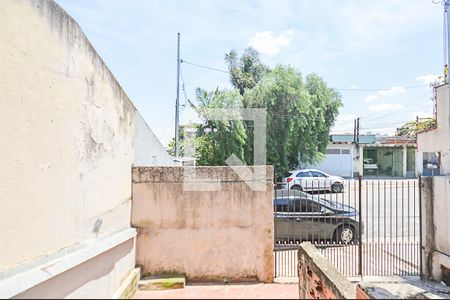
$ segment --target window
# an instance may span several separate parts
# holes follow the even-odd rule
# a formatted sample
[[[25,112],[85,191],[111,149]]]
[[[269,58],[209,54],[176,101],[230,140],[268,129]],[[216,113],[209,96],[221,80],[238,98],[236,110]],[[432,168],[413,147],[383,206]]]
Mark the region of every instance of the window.
[[[328,177],[324,174],[320,172],[314,171],[310,172],[312,173],[312,177],[320,177],[325,178]]]
[[[326,154],[330,154],[333,155],[340,154],[340,149],[338,148],[331,148],[326,150]]]
[[[350,149],[342,149],[341,152],[343,154],[348,154],[346,155],[350,154]]]
[[[311,173],[309,172],[299,172],[296,177],[312,177]]]
[[[309,213],[316,212],[321,212],[321,205],[317,202],[302,198],[300,199],[295,199],[291,201],[291,206],[290,211],[295,212]]]
[[[288,207],[288,205],[286,204],[277,204],[276,207],[276,212],[289,212]]]

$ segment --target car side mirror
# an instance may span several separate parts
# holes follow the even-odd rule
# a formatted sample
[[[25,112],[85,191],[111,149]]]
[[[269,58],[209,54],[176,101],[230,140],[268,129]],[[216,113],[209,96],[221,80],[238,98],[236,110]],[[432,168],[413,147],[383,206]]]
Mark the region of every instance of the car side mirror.
[[[325,215],[332,215],[335,213],[325,208],[322,208],[321,211],[322,214]]]

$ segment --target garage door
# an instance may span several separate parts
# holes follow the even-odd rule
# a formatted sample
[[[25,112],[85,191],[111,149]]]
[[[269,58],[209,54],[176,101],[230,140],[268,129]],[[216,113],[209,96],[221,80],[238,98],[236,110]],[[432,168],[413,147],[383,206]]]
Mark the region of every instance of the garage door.
[[[315,167],[331,175],[346,177],[353,177],[353,156],[352,149],[346,148],[328,148],[325,157],[323,161]]]

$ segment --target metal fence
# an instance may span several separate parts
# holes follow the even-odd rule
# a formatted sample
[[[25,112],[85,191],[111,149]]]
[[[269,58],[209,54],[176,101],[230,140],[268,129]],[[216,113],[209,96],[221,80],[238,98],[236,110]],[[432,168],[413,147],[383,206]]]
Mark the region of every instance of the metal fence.
[[[275,247],[275,277],[297,277],[297,246],[304,241],[311,241],[345,276],[356,276],[419,275],[421,262],[420,257],[420,196],[418,180],[345,180],[338,182],[330,182],[320,179],[302,180],[280,183],[274,193]],[[336,183],[341,187],[335,188]]]

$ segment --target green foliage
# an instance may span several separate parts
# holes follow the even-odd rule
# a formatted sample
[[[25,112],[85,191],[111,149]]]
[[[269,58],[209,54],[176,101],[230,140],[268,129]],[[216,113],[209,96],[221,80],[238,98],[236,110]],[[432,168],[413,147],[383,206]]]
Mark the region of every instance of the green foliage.
[[[412,121],[408,122],[401,127],[397,129],[396,134],[398,136],[414,136],[418,133],[430,130],[436,128],[437,124],[435,118],[421,118],[417,121]]]
[[[325,151],[329,138],[329,129],[333,124],[341,104],[340,95],[327,87],[324,81],[318,76],[314,74],[307,77],[306,82],[304,82],[302,75],[292,67],[278,66],[268,74],[251,90],[247,90],[244,95],[245,101],[250,107],[259,108],[265,108],[267,113],[267,163],[275,166],[276,174],[278,178],[285,172],[302,164],[312,163],[318,161]]]
[[[227,158],[234,154],[243,161],[244,159],[244,145],[246,141],[245,127],[242,121],[236,120],[214,120],[208,114],[208,109],[235,108],[242,108],[242,98],[236,90],[230,91],[225,90],[221,91],[217,90],[213,92],[208,92],[197,87],[196,93],[198,105],[191,103],[191,105],[203,120],[203,123],[197,127],[197,137],[195,141],[196,157],[198,165],[224,165]],[[231,115],[229,119],[234,119]]]
[[[240,94],[243,95],[246,89],[252,89],[259,81],[263,76],[269,72],[269,68],[261,62],[258,52],[254,48],[250,47],[245,49],[244,53],[239,59],[237,52],[233,50],[229,52],[231,53],[225,54],[225,62],[227,63],[230,74],[230,80],[234,87],[238,89]]]
[[[276,174],[279,179],[283,173],[298,166],[316,162],[324,155],[329,139],[329,131],[335,120],[342,103],[340,94],[328,87],[326,83],[316,74],[308,75],[305,80],[300,72],[291,67],[283,66],[278,66],[271,70],[260,61],[259,54],[253,48],[248,48],[240,58],[234,50],[224,56],[230,72],[230,78],[235,90],[217,90],[209,92],[199,88],[196,91],[196,103],[190,103],[202,119],[202,124],[197,125],[195,143],[197,165],[224,165],[226,160],[230,155],[234,154],[249,165],[253,164],[253,123],[248,121],[221,121],[212,119],[207,110],[213,108],[265,108],[267,115],[267,164],[274,165]],[[180,147],[184,147],[182,140]]]

